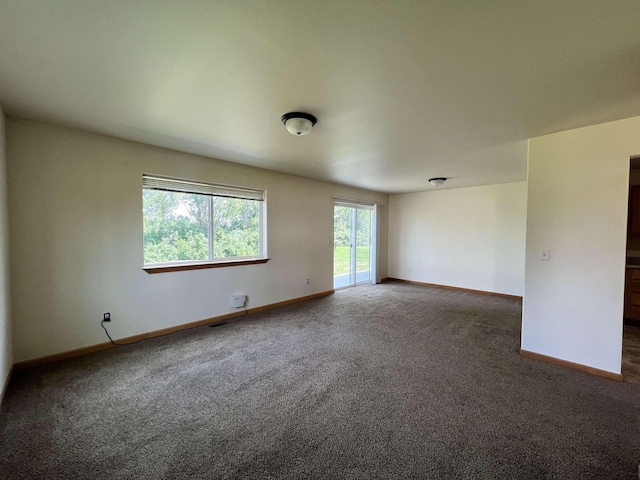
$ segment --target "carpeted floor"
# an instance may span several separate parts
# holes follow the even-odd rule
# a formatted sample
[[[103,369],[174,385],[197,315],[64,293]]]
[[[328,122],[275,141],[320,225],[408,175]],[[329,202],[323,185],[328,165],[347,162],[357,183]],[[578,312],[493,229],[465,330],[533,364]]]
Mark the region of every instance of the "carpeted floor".
[[[161,479],[209,478],[214,479],[454,479],[539,479],[633,479],[640,459],[640,386],[618,383],[519,356],[521,302],[498,297],[396,283],[343,289],[328,297],[248,316],[216,328],[204,327],[14,374],[3,405],[0,427],[0,474],[3,478],[74,479],[130,478]]]

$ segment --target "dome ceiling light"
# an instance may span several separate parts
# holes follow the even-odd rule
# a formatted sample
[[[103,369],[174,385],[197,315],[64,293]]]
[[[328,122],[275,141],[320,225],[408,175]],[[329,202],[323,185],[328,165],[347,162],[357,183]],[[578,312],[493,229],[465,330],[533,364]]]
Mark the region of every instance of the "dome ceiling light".
[[[443,184],[447,179],[448,178],[442,177],[436,177],[428,180],[431,184],[437,187]]]
[[[300,136],[308,134],[317,121],[316,117],[310,114],[302,112],[290,112],[283,115],[281,119],[283,123],[291,134],[298,136]]]

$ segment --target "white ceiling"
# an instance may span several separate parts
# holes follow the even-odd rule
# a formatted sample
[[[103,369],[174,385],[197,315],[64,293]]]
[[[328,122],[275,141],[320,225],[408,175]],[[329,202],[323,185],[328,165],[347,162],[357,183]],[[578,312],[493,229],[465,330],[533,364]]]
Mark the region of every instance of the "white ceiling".
[[[426,179],[436,176],[450,177],[444,188],[519,181],[526,179],[527,138],[556,131],[640,115],[640,2],[636,0],[373,1],[249,0],[211,1],[0,1],[0,104],[8,115],[66,125],[108,135],[298,175],[393,193],[432,189]],[[281,114],[299,109],[318,116],[318,123],[306,137],[293,137],[280,122]]]

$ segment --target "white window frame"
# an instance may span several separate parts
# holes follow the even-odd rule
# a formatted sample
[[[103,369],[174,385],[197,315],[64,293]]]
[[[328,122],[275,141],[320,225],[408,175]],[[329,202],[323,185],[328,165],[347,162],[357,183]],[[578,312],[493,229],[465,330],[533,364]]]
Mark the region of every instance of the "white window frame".
[[[144,244],[143,248],[143,269],[149,273],[159,273],[165,271],[210,268],[257,263],[264,263],[268,262],[266,243],[266,191],[257,189],[219,184],[147,174],[143,174],[142,190],[154,190],[178,193],[189,193],[203,195],[208,197],[210,218],[208,229],[209,240],[208,244],[210,257],[206,260],[185,260],[157,263],[144,263]],[[214,257],[214,228],[213,221],[214,197],[232,198],[259,201],[259,251],[257,256]]]

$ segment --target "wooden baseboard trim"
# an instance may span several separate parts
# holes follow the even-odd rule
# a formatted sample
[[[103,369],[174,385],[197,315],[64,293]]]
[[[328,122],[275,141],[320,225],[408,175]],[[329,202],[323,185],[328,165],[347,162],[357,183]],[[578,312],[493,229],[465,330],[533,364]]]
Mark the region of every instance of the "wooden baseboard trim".
[[[623,325],[627,326],[631,326],[640,327],[640,319],[624,318],[623,321]]]
[[[334,290],[327,291],[253,308],[196,321],[132,336],[116,339],[117,345],[107,342],[34,359],[15,363],[12,368],[19,370],[48,364],[120,346],[139,341],[169,334],[231,319],[246,315],[263,311],[308,300],[327,296],[334,293]]]
[[[615,381],[622,382],[624,377],[620,374],[619,374],[572,362],[541,354],[521,349],[520,350],[520,355],[532,359],[545,362],[547,363],[564,367],[605,378]]]
[[[284,301],[266,305],[247,309],[247,313],[250,314],[256,313],[271,309],[298,303],[303,301],[321,298],[332,294],[336,291],[330,290],[302,297],[300,297]]]
[[[513,295],[494,292],[480,290],[470,289],[459,287],[428,283],[388,277],[384,281],[393,282],[398,282],[411,284],[425,286],[448,289],[464,292],[477,293],[494,296],[513,299],[522,300],[522,296]]]
[[[11,376],[13,372],[14,368],[13,364],[10,368],[6,378],[4,381],[4,384],[2,390],[0,394],[0,407],[1,407],[4,400],[5,394],[7,390]]]
[[[115,340],[119,345],[138,342],[143,340],[166,335],[180,331],[194,328],[235,318],[246,315],[246,311],[235,312],[192,322],[149,332]],[[115,346],[109,343],[107,345]]]
[[[118,346],[125,346],[139,341],[169,334],[233,318],[246,315],[246,311],[242,311],[209,318],[145,333],[127,337],[115,339],[118,345],[107,342],[93,345],[60,353],[15,363],[14,366],[16,370],[40,366],[108,349]]]
[[[16,371],[57,362],[68,359],[116,347],[109,342],[105,343],[97,344],[55,354],[15,363],[14,368]]]

